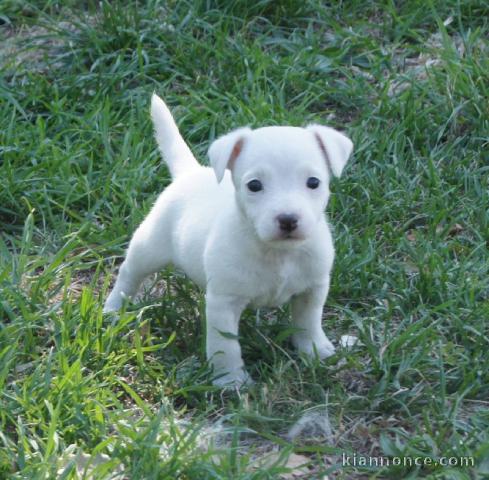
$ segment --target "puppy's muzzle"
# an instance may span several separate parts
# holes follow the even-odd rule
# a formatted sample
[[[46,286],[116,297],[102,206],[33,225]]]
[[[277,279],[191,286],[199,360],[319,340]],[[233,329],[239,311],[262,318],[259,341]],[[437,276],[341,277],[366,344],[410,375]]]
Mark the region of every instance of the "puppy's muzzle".
[[[299,219],[297,215],[293,214],[281,214],[276,217],[279,224],[279,227],[282,232],[286,234],[290,233],[297,229]]]

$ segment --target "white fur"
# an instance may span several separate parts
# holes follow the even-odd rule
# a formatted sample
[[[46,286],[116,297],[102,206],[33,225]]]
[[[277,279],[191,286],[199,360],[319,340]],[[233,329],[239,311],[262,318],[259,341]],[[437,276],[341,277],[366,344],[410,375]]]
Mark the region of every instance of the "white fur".
[[[145,277],[171,263],[180,268],[206,291],[207,341],[207,357],[213,366],[217,385],[239,385],[250,380],[245,370],[237,337],[240,315],[246,306],[276,306],[290,300],[292,304],[292,323],[299,329],[293,336],[293,341],[299,351],[323,358],[334,354],[334,348],[321,328],[322,309],[328,293],[330,273],[334,256],[333,242],[324,214],[329,195],[329,174],[340,175],[353,147],[349,139],[333,129],[315,125],[306,128],[290,127],[267,127],[254,130],[243,127],[216,140],[208,150],[212,168],[200,166],[183,140],[167,107],[159,97],[153,94],[151,111],[158,143],[174,180],[161,194],[149,214],[134,234],[114,287],[105,304],[104,311],[119,310],[125,297],[132,297]],[[281,230],[277,217],[284,214],[296,215],[298,228],[288,233]],[[253,178],[262,181],[263,191],[251,192],[246,186]],[[307,188],[306,183],[309,177],[317,177],[321,183],[317,189]]]

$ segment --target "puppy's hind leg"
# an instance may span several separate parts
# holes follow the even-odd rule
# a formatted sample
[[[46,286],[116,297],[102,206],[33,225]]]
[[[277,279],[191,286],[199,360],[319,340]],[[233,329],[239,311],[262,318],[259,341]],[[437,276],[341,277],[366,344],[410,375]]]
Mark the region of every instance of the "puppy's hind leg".
[[[125,298],[132,298],[137,292],[144,279],[148,276],[163,269],[169,262],[171,257],[169,250],[171,247],[168,233],[169,229],[154,228],[154,222],[151,222],[150,216],[141,225],[135,233],[129,245],[125,259],[121,266],[114,286],[104,305],[104,312],[116,311],[120,309]]]

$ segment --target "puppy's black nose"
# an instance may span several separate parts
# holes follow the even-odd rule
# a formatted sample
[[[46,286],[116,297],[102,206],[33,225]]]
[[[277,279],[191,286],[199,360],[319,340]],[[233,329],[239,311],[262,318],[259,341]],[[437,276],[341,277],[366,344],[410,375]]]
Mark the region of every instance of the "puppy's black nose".
[[[280,229],[285,232],[291,232],[297,228],[298,220],[298,216],[293,214],[281,214],[277,216],[277,219],[279,223]]]

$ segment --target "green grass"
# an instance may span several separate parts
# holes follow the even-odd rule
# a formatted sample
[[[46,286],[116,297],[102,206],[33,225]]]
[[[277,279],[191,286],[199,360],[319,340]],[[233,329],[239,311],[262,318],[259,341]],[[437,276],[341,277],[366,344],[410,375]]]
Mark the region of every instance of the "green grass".
[[[403,478],[472,479],[489,475],[489,165],[488,145],[489,9],[485,1],[469,0],[393,2],[246,1],[205,1],[77,2],[5,0],[0,11],[0,478],[257,479],[283,478],[300,454],[310,463],[302,478]],[[298,357],[289,344],[288,309],[245,313],[240,333],[245,359],[257,385],[240,393],[222,393],[211,386],[203,348],[204,295],[176,271],[162,272],[155,287],[117,320],[102,316],[101,307],[129,237],[169,180],[153,139],[148,111],[151,92],[159,92],[173,108],[184,135],[203,162],[209,141],[237,126],[323,122],[344,130],[355,140],[355,155],[340,181],[335,181],[328,210],[337,252],[330,296],[325,309],[324,326],[336,344],[344,333],[358,336],[361,344],[322,363]],[[342,454],[412,457],[473,456],[474,466],[456,468],[401,466],[378,468],[342,466]],[[291,440],[287,433],[304,415],[318,425],[327,413],[332,431],[310,428]],[[94,465],[82,469],[88,458]]]

